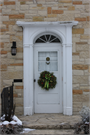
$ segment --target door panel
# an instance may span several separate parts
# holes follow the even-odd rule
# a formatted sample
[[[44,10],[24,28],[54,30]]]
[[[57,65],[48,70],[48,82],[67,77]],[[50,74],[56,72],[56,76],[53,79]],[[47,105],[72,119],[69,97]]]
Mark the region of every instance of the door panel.
[[[62,86],[61,88],[62,84],[62,74],[60,77],[61,69],[61,52],[60,47],[51,47],[53,48],[49,47],[48,48],[44,47],[39,47],[35,46],[34,49],[34,59],[35,75],[34,75],[36,80],[35,85],[35,113],[58,113],[62,112]],[[37,83],[41,72],[42,72],[45,71],[53,72],[57,79],[57,83],[55,88],[51,89],[49,89],[49,91],[43,89],[37,84],[39,83]]]

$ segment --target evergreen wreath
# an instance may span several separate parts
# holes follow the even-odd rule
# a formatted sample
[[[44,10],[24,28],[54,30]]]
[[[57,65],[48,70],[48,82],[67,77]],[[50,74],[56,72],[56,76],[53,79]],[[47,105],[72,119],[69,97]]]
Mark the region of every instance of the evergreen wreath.
[[[54,74],[47,71],[44,71],[40,73],[40,76],[38,80],[38,84],[42,89],[49,90],[51,87],[51,89],[55,88],[57,82],[56,79],[57,78],[53,75]]]

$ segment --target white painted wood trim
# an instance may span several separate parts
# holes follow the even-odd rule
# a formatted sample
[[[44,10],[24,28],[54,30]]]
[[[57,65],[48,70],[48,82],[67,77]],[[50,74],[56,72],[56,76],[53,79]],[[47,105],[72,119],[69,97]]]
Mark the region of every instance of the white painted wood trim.
[[[24,50],[23,55],[23,59],[24,67],[23,65],[24,71],[24,115],[32,115],[34,112],[34,98],[33,100],[34,95],[32,94],[34,94],[33,73],[33,52],[34,40],[37,35],[42,33],[42,34],[46,32],[58,34],[57,35],[62,38],[63,54],[63,114],[66,115],[72,115],[72,27],[73,25],[77,25],[78,22],[77,21],[63,22],[25,22],[17,21],[16,25],[24,27],[23,28],[23,48]]]
[[[28,22],[18,21],[15,23],[19,26],[25,26],[23,27],[28,26],[37,26],[35,27],[40,26],[45,26],[50,25],[48,26],[54,25],[56,26],[57,25],[61,26],[59,25],[70,26],[77,25],[78,23],[78,21],[64,21],[50,22]]]

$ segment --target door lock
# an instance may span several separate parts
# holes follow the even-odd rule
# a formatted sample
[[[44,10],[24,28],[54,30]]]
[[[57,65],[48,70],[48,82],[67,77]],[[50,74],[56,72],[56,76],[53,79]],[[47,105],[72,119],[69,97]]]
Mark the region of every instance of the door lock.
[[[36,82],[36,79],[34,79],[34,82]]]

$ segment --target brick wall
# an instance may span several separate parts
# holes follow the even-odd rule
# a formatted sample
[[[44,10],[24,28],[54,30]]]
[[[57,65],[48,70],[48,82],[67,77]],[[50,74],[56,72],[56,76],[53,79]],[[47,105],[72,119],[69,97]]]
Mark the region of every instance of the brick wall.
[[[72,32],[73,35],[72,40],[73,44],[72,48],[72,52],[73,66],[72,64],[73,72],[73,110],[74,114],[77,114],[80,109],[81,109],[83,105],[89,105],[89,88],[90,76],[89,78],[90,72],[90,57],[89,53],[90,45],[90,37],[89,33],[90,29],[89,23],[90,19],[89,10],[89,0],[37,0],[37,3],[33,3],[33,0],[0,0],[0,16],[1,20],[0,25],[0,54],[1,59],[0,64],[1,64],[0,68],[1,72],[1,80],[0,82],[1,90],[2,92],[3,87],[11,85],[13,79],[23,79],[23,31],[22,27],[18,27],[16,24],[16,20],[23,21],[31,22],[36,21],[71,21],[76,20],[74,21],[79,21],[78,25],[73,27]],[[15,84],[14,99],[15,104],[16,102],[16,113],[21,115],[22,113],[23,115],[23,83],[19,83],[21,84]],[[17,53],[16,57],[11,55],[11,51],[12,41],[16,40],[17,46]]]

